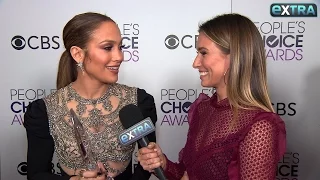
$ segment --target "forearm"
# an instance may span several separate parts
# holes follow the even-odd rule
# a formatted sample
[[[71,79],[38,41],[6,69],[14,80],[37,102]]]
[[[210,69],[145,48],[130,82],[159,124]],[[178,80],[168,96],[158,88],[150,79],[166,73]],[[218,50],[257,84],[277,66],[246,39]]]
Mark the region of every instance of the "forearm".
[[[180,180],[182,177],[186,169],[183,163],[182,162],[176,163],[175,163],[171,161],[164,155],[163,158],[163,164],[162,166],[168,179],[176,180]]]

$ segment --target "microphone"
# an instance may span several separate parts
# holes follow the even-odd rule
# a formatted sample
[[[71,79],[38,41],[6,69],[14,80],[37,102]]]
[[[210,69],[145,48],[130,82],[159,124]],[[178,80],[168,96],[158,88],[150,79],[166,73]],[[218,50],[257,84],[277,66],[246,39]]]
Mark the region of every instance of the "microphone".
[[[122,145],[128,145],[133,143],[137,141],[143,147],[147,147],[149,143],[149,141],[147,137],[146,136],[151,133],[155,131],[155,127],[152,122],[150,118],[144,118],[139,108],[132,104],[130,104],[125,106],[119,111],[119,115],[120,121],[125,129],[118,137],[119,140]],[[156,173],[156,174],[160,180],[165,180],[167,179],[164,174],[162,167],[159,167],[154,169]]]

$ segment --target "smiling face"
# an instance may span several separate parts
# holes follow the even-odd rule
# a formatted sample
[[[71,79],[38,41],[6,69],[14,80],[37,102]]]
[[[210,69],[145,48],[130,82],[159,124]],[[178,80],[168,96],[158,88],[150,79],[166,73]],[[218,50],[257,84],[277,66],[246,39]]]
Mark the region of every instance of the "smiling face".
[[[193,68],[198,69],[200,74],[201,84],[204,87],[213,87],[217,88],[220,86],[225,86],[224,80],[224,76],[229,67],[230,61],[229,55],[224,54],[214,42],[208,38],[206,34],[200,31],[198,38],[197,45],[197,49],[198,53],[193,63]]]
[[[110,21],[104,22],[95,30],[91,36],[91,38],[87,44],[87,48],[86,58],[84,62],[84,68],[86,73],[90,78],[101,82],[102,83],[113,83],[117,82],[119,69],[124,57],[123,57],[121,37],[120,31],[118,27],[115,23]]]

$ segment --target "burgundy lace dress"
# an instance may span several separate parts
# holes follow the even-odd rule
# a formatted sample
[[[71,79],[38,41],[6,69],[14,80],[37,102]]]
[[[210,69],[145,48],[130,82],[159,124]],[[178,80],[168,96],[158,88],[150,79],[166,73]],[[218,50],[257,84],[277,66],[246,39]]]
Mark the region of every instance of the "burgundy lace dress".
[[[167,167],[165,171],[166,175],[169,180],[180,180],[184,172],[187,171],[190,180],[274,180],[276,175],[277,163],[283,155],[286,149],[286,137],[285,124],[277,114],[260,110],[240,110],[237,123],[230,127],[230,123],[232,118],[232,112],[227,99],[217,102],[217,97],[215,93],[211,98],[205,94],[201,94],[197,100],[191,106],[189,112],[189,130],[185,147],[179,152],[179,163],[174,163],[167,159]]]

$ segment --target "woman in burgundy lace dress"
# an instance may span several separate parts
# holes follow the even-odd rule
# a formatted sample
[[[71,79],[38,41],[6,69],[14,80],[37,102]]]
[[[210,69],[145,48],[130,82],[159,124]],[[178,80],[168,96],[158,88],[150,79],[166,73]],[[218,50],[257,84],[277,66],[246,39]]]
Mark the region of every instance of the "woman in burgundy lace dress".
[[[206,22],[199,27],[199,33],[197,45],[197,55],[192,66],[199,71],[202,87],[216,87],[216,92],[210,97],[202,93],[191,107],[188,114],[189,120],[189,128],[186,145],[179,153],[179,162],[175,163],[167,159],[157,144],[152,143],[147,147],[139,150],[138,159],[145,170],[151,171],[157,167],[162,166],[168,179],[215,180],[274,180],[276,175],[277,163],[283,155],[286,149],[286,137],[285,124],[274,111],[268,94],[266,68],[266,62],[264,46],[261,36],[253,22],[244,16],[237,14],[225,14],[216,17]]]

